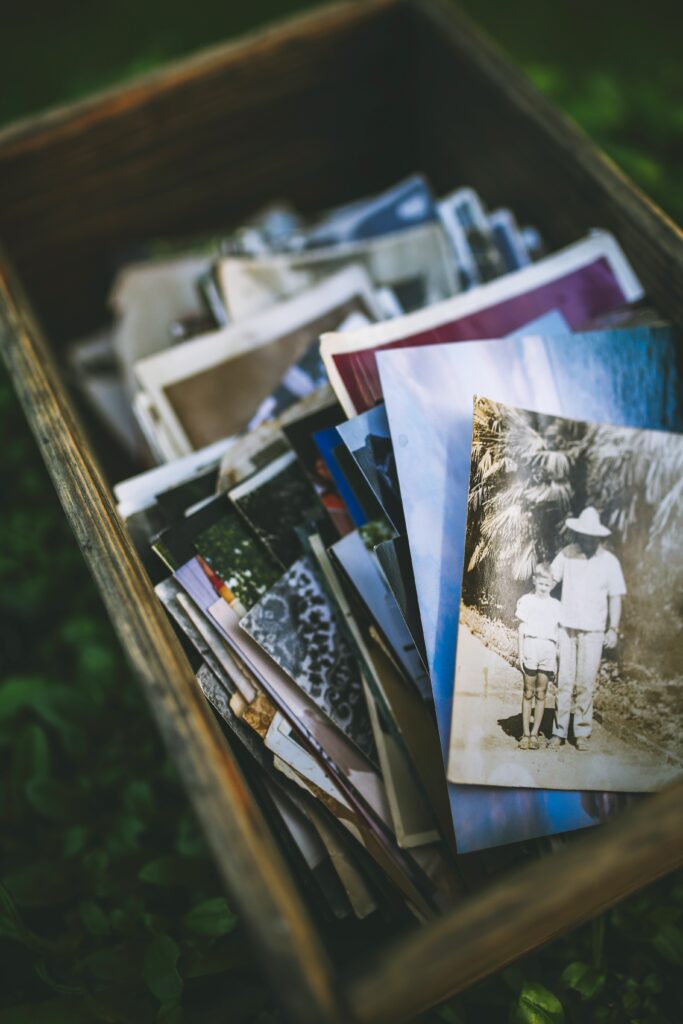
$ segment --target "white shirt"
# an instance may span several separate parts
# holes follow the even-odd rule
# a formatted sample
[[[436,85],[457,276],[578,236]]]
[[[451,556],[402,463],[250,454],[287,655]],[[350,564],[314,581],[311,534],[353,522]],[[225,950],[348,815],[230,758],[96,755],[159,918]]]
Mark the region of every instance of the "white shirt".
[[[558,641],[558,627],[561,620],[561,602],[549,595],[542,597],[532,593],[526,593],[518,601],[516,609],[516,617],[525,625],[525,636]]]
[[[570,544],[559,552],[551,566],[555,580],[562,583],[561,612],[561,622],[564,627],[589,631],[604,631],[607,623],[608,597],[626,595],[626,587],[620,564],[616,556],[600,545],[589,559],[577,544]]]

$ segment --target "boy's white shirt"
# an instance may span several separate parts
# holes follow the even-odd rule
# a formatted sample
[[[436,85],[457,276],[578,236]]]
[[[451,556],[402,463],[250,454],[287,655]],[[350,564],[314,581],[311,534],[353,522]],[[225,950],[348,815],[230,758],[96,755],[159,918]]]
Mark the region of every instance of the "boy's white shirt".
[[[516,616],[525,627],[525,636],[557,641],[562,608],[560,601],[550,596],[542,597],[532,592],[522,595],[517,603]]]

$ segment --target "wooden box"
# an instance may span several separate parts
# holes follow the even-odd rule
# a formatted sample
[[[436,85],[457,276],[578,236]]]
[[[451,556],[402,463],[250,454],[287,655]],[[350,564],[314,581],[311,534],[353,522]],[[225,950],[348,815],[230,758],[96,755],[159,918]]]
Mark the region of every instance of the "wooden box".
[[[683,325],[683,241],[680,231],[536,92],[456,10],[441,0],[373,0],[337,6],[168,67],[133,84],[14,126],[0,135],[0,339],[4,358],[78,541],[205,830],[229,895],[251,932],[255,949],[293,1022],[402,1022],[592,915],[683,861],[683,783],[652,797],[612,824],[583,835],[568,850],[517,871],[470,898],[442,919],[385,945],[350,974],[336,970],[312,926],[311,917],[217,724],[199,693],[191,668],[112,505],[110,491],[60,378],[59,357],[62,343],[95,327],[103,316],[111,251],[148,239],[229,227],[273,197],[288,197],[303,210],[315,211],[381,188],[417,169],[426,171],[439,193],[466,183],[476,187],[491,205],[508,205],[541,228],[552,247],[573,241],[594,225],[613,231],[624,247],[654,304],[667,316]]]

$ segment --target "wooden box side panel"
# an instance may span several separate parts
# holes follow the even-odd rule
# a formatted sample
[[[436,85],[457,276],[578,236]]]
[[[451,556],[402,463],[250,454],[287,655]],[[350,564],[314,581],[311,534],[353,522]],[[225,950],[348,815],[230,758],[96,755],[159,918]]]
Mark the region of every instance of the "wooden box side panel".
[[[683,324],[683,233],[603,154],[573,122],[563,116],[510,64],[478,29],[447,0],[411,0],[409,7],[414,22],[410,34],[415,46],[415,113],[422,164],[440,191],[465,184],[476,187],[490,206],[504,205],[513,208],[523,221],[541,227],[551,248],[573,242],[593,227],[607,228],[618,237],[651,299],[670,319]]]
[[[576,926],[683,863],[683,781],[640,802],[639,806],[611,823],[580,837],[567,849],[519,870],[462,904],[439,921],[416,932],[394,946],[384,949],[365,975],[350,986],[350,999],[356,1020],[371,1024],[402,1024],[532,950]]]
[[[219,869],[250,933],[275,990],[295,1022],[340,1024],[350,1018],[342,1013],[330,966],[286,866],[229,747],[221,733],[145,571],[111,503],[111,499],[60,382],[58,373],[10,265],[0,252],[0,350],[65,511],[129,661],[141,683],[151,709],[197,813]]]
[[[156,238],[172,238],[229,226],[277,197],[291,200],[303,211],[318,209],[378,188],[402,173],[408,148],[403,104],[404,76],[398,75],[403,44],[403,8],[386,0],[339,6],[214,50],[92,100],[0,133],[0,236],[53,343],[89,330],[101,317],[112,271],[112,254],[135,252],[135,245]]]

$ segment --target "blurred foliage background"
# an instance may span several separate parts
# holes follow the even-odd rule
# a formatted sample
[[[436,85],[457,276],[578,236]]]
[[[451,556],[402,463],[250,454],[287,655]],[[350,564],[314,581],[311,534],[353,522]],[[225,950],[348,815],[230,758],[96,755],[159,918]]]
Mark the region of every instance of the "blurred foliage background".
[[[0,1024],[83,1024],[87,1022],[271,1022],[280,1019],[222,891],[194,818],[111,631],[3,371],[0,375],[1,480],[0,491],[0,938],[3,984],[0,990]],[[674,219],[683,220],[683,66],[680,60],[682,8],[675,0],[652,0],[647,4],[559,0],[465,0],[464,6],[523,67],[540,89],[572,116]],[[475,988],[427,1018],[457,1024],[485,1021],[677,1024],[683,1017],[683,929],[683,875],[663,880],[592,923]],[[1,124],[82,95],[311,4],[264,0],[237,5],[208,0],[121,0],[115,5],[69,0],[58,5],[36,0],[30,5],[2,4]]]

